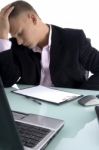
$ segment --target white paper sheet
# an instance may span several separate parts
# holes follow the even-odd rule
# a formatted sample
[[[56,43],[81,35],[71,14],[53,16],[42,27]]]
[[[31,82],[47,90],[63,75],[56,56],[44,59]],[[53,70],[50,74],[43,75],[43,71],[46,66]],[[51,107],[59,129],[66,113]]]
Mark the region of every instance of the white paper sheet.
[[[25,96],[28,96],[34,98],[43,100],[49,102],[57,103],[58,104],[65,101],[69,101],[74,99],[80,96],[81,95],[72,93],[59,90],[50,88],[48,87],[46,87],[39,85],[37,86],[36,86],[29,88],[19,90],[13,91],[16,93],[21,94]]]

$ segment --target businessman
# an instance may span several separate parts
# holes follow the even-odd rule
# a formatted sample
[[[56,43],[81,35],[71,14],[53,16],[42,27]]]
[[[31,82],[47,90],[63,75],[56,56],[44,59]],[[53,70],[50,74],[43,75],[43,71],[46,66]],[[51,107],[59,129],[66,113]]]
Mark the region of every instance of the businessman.
[[[3,82],[6,87],[13,85],[15,83],[30,84],[37,85],[39,84],[47,86],[52,86],[72,88],[85,89],[90,89],[99,90],[99,53],[96,49],[92,47],[89,41],[82,30],[74,29],[63,28],[56,26],[48,24],[43,23],[43,22],[37,13],[31,5],[24,1],[15,1],[2,9],[0,13],[0,74],[2,78]],[[89,79],[86,75],[86,71],[91,71],[93,74]],[[8,39],[8,35],[10,33],[12,38]]]

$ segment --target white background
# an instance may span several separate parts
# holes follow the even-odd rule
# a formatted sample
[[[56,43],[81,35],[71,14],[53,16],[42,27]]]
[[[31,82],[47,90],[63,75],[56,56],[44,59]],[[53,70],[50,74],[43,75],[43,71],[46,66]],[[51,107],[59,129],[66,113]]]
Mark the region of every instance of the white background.
[[[42,20],[46,23],[54,24],[62,27],[69,28],[76,28],[83,29],[87,37],[89,37],[91,40],[92,45],[99,50],[99,16],[99,6],[98,2],[99,0],[25,0],[28,2],[35,8]],[[6,2],[4,1],[0,1],[0,9],[6,5],[7,4],[11,2],[13,2],[13,0],[7,0]]]

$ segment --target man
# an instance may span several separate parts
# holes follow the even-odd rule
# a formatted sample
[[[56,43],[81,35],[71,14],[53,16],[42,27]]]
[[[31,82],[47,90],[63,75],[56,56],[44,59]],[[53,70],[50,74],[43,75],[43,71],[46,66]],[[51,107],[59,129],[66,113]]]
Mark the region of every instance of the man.
[[[99,53],[96,49],[92,47],[89,41],[82,30],[70,29],[64,29],[56,26],[43,23],[37,13],[31,5],[24,1],[17,1],[3,8],[0,13],[0,74],[2,78],[3,82],[5,86],[10,86],[15,83],[32,84],[36,85],[41,84],[47,86],[55,86],[60,87],[77,88],[90,89],[99,90]],[[94,74],[90,78],[86,78],[86,70],[90,71]],[[11,39],[8,39],[8,33],[10,33],[12,37]]]

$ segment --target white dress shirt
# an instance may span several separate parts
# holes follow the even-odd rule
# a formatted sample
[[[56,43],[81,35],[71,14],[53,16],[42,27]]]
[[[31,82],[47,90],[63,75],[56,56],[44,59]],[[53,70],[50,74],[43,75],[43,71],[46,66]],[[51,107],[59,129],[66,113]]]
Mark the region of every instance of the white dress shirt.
[[[12,42],[6,39],[0,39],[0,52],[1,52],[11,49]]]
[[[53,86],[51,79],[49,67],[50,61],[50,49],[51,43],[52,29],[50,25],[50,30],[49,34],[48,45],[44,46],[42,50],[38,47],[36,47],[32,50],[35,52],[40,52],[41,54],[41,74],[40,85],[49,86]]]

